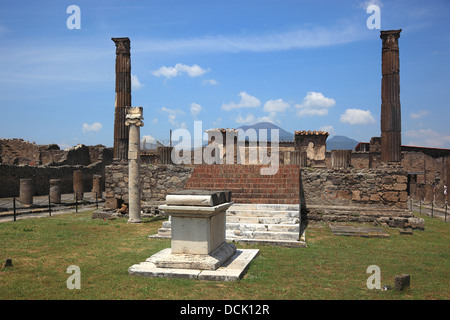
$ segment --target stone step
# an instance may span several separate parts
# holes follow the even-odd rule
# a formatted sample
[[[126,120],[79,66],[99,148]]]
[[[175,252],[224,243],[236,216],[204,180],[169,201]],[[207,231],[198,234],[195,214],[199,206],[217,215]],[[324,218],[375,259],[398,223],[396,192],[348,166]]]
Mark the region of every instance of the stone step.
[[[232,230],[226,229],[226,241],[235,241],[240,242],[241,240],[246,241],[252,240],[255,241],[259,240],[286,241],[299,242],[299,232],[264,231],[254,230],[256,231],[248,230]],[[149,236],[152,238],[167,239],[171,239],[171,229],[164,228],[160,228],[157,235]],[[304,237],[300,240],[304,242]]]
[[[227,217],[234,217],[238,216],[247,217],[286,217],[291,218],[298,217],[299,215],[298,209],[297,211],[279,211],[275,210],[271,211],[267,210],[243,210],[229,209],[227,212]]]
[[[242,223],[226,222],[226,230],[232,230],[253,231],[286,232],[298,232],[299,228],[298,221],[295,225],[294,223],[290,224],[275,224],[253,223]],[[171,225],[171,221],[164,221],[161,229],[160,228],[158,233],[162,235],[167,232],[170,236]]]
[[[283,240],[261,239],[253,239],[241,238],[239,239],[234,239],[231,241],[236,242],[252,245],[269,245],[281,247],[297,247],[306,248],[307,246],[305,241],[303,240],[300,241],[296,240]]]
[[[251,223],[226,223],[226,230],[235,231],[255,231],[278,232],[296,232],[298,235],[299,229],[299,224],[263,224],[255,223],[257,224]]]
[[[284,240],[299,241],[299,232],[286,232],[256,231],[226,230],[226,238],[231,240],[240,238],[251,239],[279,240]]]
[[[297,211],[298,213],[298,204],[266,204],[254,204],[250,203],[246,204],[238,204],[234,203],[228,210],[228,211],[233,210],[244,210],[271,211]]]
[[[241,242],[251,244],[259,243],[272,245],[294,247],[305,247],[304,237],[299,241],[299,218],[298,205],[280,204],[254,204],[247,203],[243,204],[234,204],[227,210],[226,221],[226,235],[227,241]],[[157,238],[171,238],[171,220],[163,222],[162,226],[159,230],[157,235],[151,236]]]
[[[297,217],[289,217],[285,216],[279,217],[271,217],[249,216],[227,216],[226,218],[227,223],[240,223],[263,224],[298,224],[299,222],[299,218]]]

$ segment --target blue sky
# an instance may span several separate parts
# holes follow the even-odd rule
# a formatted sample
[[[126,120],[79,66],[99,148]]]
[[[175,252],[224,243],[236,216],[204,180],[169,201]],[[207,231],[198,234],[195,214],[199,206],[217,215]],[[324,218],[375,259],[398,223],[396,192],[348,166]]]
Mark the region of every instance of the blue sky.
[[[447,0],[355,1],[274,1],[270,0],[174,1],[166,0],[144,1],[0,1],[0,138],[20,138],[42,144],[57,143],[63,148],[81,143],[88,145],[102,144],[111,147],[113,143],[115,46],[110,37],[129,37],[131,41],[132,105],[144,107],[144,125],[140,134],[162,140],[169,139],[169,129],[185,128],[193,132],[194,120],[201,120],[203,129],[222,127],[233,128],[262,121],[270,121],[291,132],[298,130],[327,130],[333,135],[344,135],[359,141],[369,141],[371,137],[380,135],[381,83],[381,47],[380,30],[367,28],[366,22],[372,14],[365,11],[370,4],[380,7],[381,30],[403,29],[400,39],[400,66],[403,144],[435,147],[450,148],[449,103],[450,76],[450,4]],[[65,12],[71,4],[80,7],[80,29],[69,29],[66,24],[72,13]]]

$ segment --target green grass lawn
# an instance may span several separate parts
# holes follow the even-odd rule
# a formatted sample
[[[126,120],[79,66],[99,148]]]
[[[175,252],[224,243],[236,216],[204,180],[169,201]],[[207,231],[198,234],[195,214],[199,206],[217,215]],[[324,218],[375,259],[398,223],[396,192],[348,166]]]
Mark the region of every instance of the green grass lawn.
[[[130,266],[143,261],[154,253],[171,246],[169,240],[148,239],[148,235],[157,233],[162,221],[146,220],[141,224],[128,224],[124,218],[108,221],[91,219],[91,211],[44,218],[20,220],[14,222],[0,223],[0,261],[3,265],[7,257],[11,259],[14,266],[0,269],[0,299],[191,299],[258,299],[262,300],[275,299],[450,299],[449,248],[449,225],[439,220],[422,216],[426,221],[426,231],[415,231],[413,235],[400,235],[397,229],[386,229],[391,238],[366,238],[333,236],[327,224],[317,224],[309,226],[306,235],[308,248],[284,248],[268,246],[245,246],[237,243],[238,248],[260,248],[260,255],[253,262],[242,280],[234,282],[214,282],[180,279],[150,278],[130,276],[127,271]],[[365,272],[370,265],[378,265],[381,270],[381,283],[393,286],[395,275],[411,274],[411,288],[403,292],[394,291],[370,290],[366,287],[367,278],[371,275]],[[70,274],[65,272],[70,265],[78,265],[81,271],[81,290],[69,290],[65,284]]]

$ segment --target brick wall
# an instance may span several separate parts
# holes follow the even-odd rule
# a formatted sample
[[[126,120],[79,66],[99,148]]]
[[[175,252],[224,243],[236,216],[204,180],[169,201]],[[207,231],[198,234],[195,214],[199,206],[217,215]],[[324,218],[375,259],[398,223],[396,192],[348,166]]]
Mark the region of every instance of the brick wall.
[[[232,194],[232,198],[235,203],[249,203],[298,204],[298,187],[299,167],[294,165],[286,165],[280,166],[277,174],[273,175],[260,175],[260,169],[264,166],[258,165],[196,165],[194,171],[185,188],[188,189],[231,190]]]
[[[307,205],[383,205],[406,208],[407,196],[407,173],[397,166],[386,166],[373,169],[343,169],[307,168],[302,170],[302,182]],[[280,166],[278,173],[272,176],[261,176],[260,171],[262,166],[256,165],[196,165],[194,171],[186,185],[185,189],[202,189],[219,190],[224,189],[232,191],[233,202],[241,203],[299,204],[299,167],[295,165],[288,165]]]

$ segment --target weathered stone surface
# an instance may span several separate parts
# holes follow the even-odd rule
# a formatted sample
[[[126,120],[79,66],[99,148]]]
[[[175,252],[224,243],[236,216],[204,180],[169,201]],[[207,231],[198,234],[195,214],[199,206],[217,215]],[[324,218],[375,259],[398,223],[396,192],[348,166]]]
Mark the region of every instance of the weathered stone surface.
[[[129,274],[138,276],[168,278],[184,278],[200,280],[219,281],[237,281],[243,277],[251,262],[251,261],[257,257],[259,253],[259,249],[237,249],[235,253],[216,270],[183,269],[169,268],[159,268],[154,264],[155,260],[161,259],[166,255],[170,254],[170,249],[165,249],[152,256],[144,262],[131,266],[128,270]]]
[[[142,188],[141,198],[142,206],[160,201],[165,201],[166,194],[179,190],[183,190],[188,180],[192,173],[193,168],[188,166],[162,165],[147,165],[141,164],[140,169],[141,188]],[[128,192],[128,182],[120,186],[118,184],[128,178],[128,166],[126,161],[118,161],[105,168],[105,193],[106,199],[105,208],[110,209],[116,209],[114,206],[114,199],[121,199],[127,202]],[[176,176],[181,182],[174,182],[170,179]]]
[[[403,275],[395,277],[395,287],[394,285],[395,290],[402,291],[403,291],[409,288],[410,286],[410,275],[406,274],[403,274]]]
[[[153,263],[160,268],[192,269],[207,270],[215,270],[218,268],[236,252],[236,247],[232,244],[228,243],[224,243],[215,250],[209,254],[176,254],[172,253],[172,249],[170,249],[170,253],[165,256],[158,259],[153,259]]]
[[[400,69],[398,40],[400,36],[401,29],[399,30],[381,31],[380,36],[382,40],[382,80],[381,97],[382,101],[381,110],[381,160],[384,162],[401,162],[401,116],[400,93],[400,80],[399,73]]]
[[[20,179],[20,195],[19,200],[21,204],[28,205],[32,205],[33,203],[33,197],[34,193],[33,188],[33,183],[32,179],[28,178],[26,179]]]
[[[131,79],[130,38],[112,38],[116,46],[116,59],[115,70],[116,74],[115,91],[115,105],[114,128],[114,159],[125,160],[128,158],[128,149],[129,131],[125,124],[126,114],[126,107],[131,106]]]

